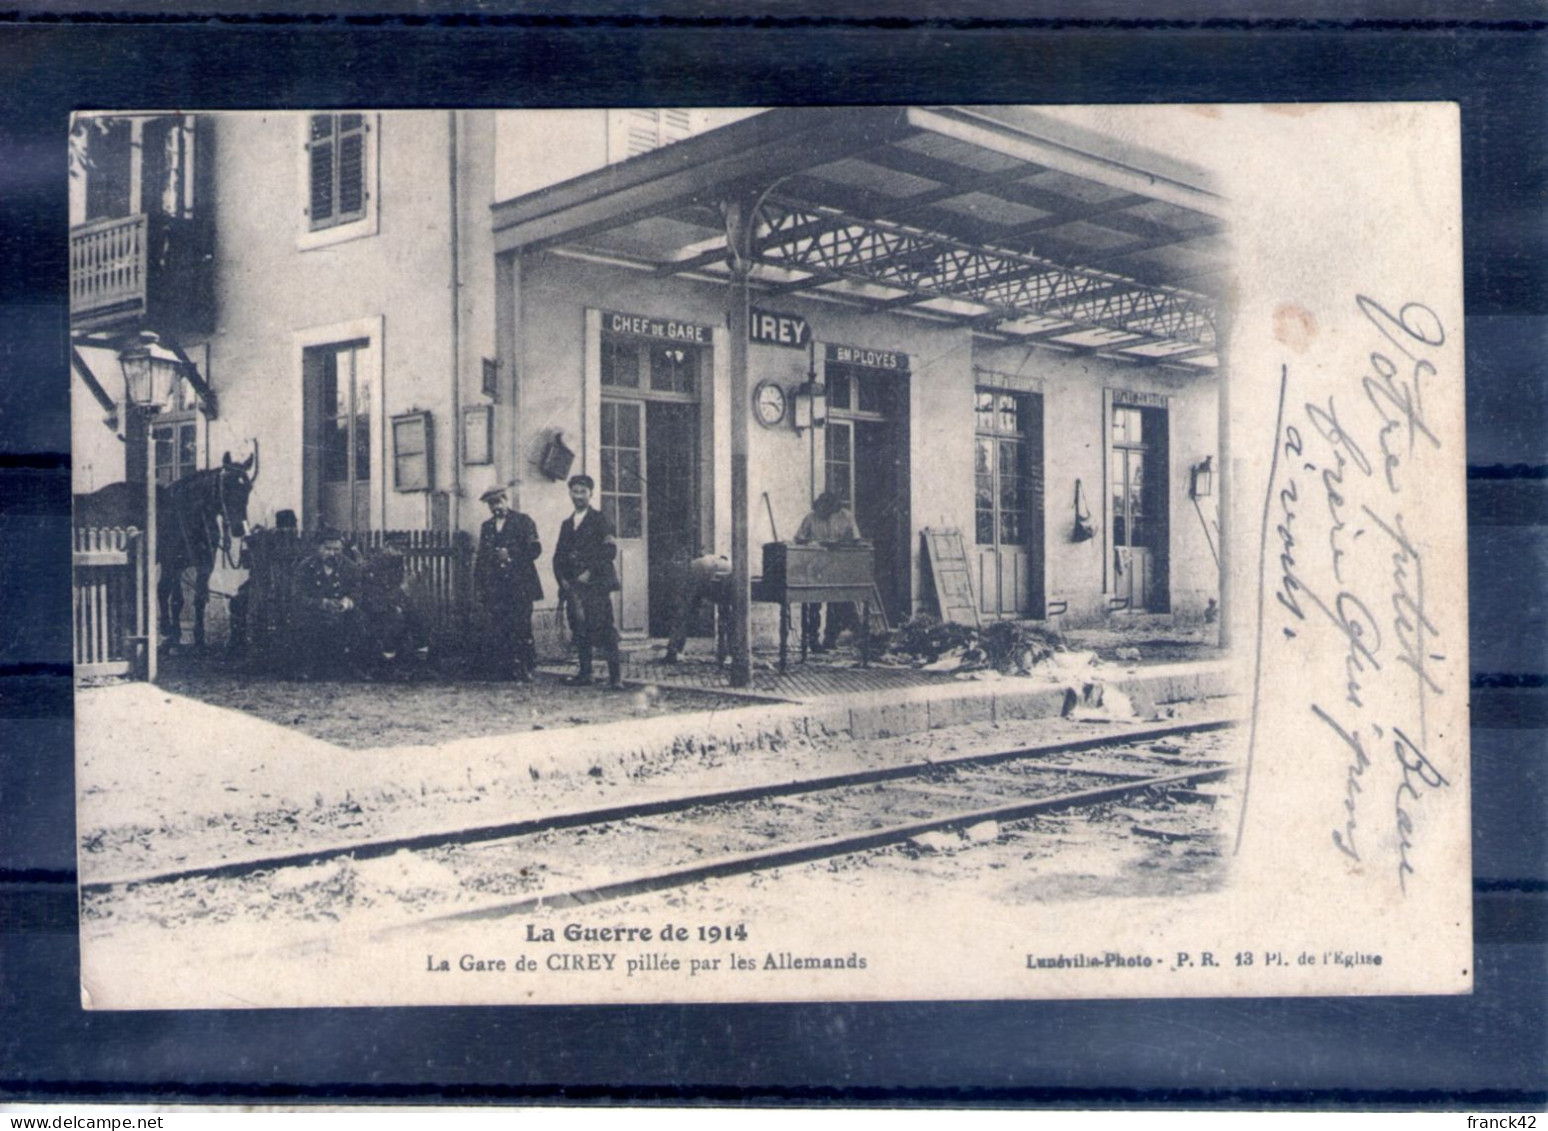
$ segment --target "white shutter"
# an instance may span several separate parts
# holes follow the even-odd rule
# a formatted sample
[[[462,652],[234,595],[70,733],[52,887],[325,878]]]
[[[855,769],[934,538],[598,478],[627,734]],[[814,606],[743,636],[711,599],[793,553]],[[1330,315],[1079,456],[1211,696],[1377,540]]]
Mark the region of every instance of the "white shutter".
[[[662,109],[659,113],[661,144],[667,144],[687,138],[695,132],[690,112],[684,109]]]
[[[677,108],[657,109],[634,108],[611,113],[609,120],[609,162],[617,162],[646,153],[699,132],[698,116],[691,111]]]
[[[656,110],[640,109],[632,109],[627,112],[627,133],[626,150],[627,156],[633,157],[650,151],[658,147],[662,142],[660,128],[660,112]]]

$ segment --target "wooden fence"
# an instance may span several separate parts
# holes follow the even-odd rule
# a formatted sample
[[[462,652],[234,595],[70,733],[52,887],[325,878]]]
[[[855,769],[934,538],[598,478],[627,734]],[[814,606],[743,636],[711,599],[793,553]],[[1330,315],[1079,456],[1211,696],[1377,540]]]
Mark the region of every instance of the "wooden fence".
[[[150,614],[144,538],[137,529],[84,527],[73,530],[72,625],[74,666],[77,678],[133,674],[146,655]]]
[[[346,552],[360,569],[367,584],[384,584],[398,589],[425,631],[429,645],[439,655],[461,654],[469,637],[473,595],[472,575],[473,541],[465,532],[416,530],[355,532],[347,537]],[[318,537],[311,532],[259,531],[245,541],[250,575],[246,589],[245,630],[251,655],[260,666],[281,671],[290,665],[295,645],[296,605],[295,577],[300,563],[316,552]]]

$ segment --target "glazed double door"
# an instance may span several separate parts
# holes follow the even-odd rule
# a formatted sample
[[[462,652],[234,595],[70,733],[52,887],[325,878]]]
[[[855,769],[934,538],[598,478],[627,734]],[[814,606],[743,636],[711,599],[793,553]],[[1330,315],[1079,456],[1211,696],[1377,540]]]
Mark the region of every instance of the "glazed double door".
[[[988,619],[1040,618],[1044,615],[1042,399],[1040,395],[981,389],[977,392],[975,448],[975,522],[976,586],[981,617]]]
[[[836,494],[851,511],[862,538],[874,545],[874,581],[890,624],[899,624],[909,616],[910,593],[909,484],[907,433],[902,424],[896,420],[830,419],[825,440],[827,447],[825,489]]]
[[[308,527],[321,525],[340,531],[362,531],[370,528],[370,499],[373,480],[371,433],[372,411],[371,385],[367,377],[371,343],[359,341],[306,349],[303,360],[305,421],[304,460],[304,521]]]
[[[1109,455],[1109,471],[1114,605],[1133,612],[1163,613],[1169,610],[1168,562],[1169,524],[1167,478],[1168,431],[1166,410],[1114,407],[1114,442]]]
[[[625,634],[670,635],[676,594],[674,586],[682,561],[697,555],[699,543],[698,405],[673,401],[618,398],[601,401],[600,505],[617,532],[619,578],[618,627]]]

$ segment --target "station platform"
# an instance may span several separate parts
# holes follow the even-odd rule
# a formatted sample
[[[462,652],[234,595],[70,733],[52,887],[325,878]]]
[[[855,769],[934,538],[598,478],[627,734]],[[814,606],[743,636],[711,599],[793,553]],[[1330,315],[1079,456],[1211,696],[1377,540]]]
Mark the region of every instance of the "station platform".
[[[1141,728],[1176,711],[1221,711],[1206,701],[1237,692],[1234,664],[1221,660],[1131,666],[1100,664],[1057,675],[963,678],[911,669],[810,662],[784,674],[760,667],[750,697],[724,695],[725,671],[708,658],[673,665],[636,660],[627,674],[637,682],[627,694],[564,687],[549,673],[531,687],[500,684],[416,688],[432,704],[453,695],[614,703],[615,718],[588,724],[583,716],[429,743],[401,742],[365,747],[327,741],[292,725],[141,682],[82,688],[77,697],[77,779],[81,876],[136,873],[175,861],[241,858],[285,846],[398,836],[593,805],[601,797],[624,798],[790,779],[792,775],[920,755],[942,727],[990,741],[1038,741],[1084,727],[1071,705],[1093,702],[1092,688],[1121,693],[1124,711],[1106,724]],[[708,699],[681,691],[682,702],[663,714],[654,702],[675,688],[713,687]],[[336,685],[325,709],[351,716],[353,687]]]
[[[1046,741],[1103,731],[1142,730],[1162,719],[1238,711],[1231,664],[1214,661],[1084,673],[1063,682],[1029,677],[913,683],[923,672],[879,670],[802,672],[807,687],[823,687],[802,701],[717,701],[715,708],[419,744],[357,748],[331,743],[281,724],[142,682],[83,688],[76,701],[79,868],[86,883],[118,883],[171,870],[326,849],[338,852],[537,816],[729,788],[738,788],[929,758],[932,750]],[[1096,686],[1123,696],[1123,716],[1084,720],[1068,708]],[[885,685],[839,690],[848,677]],[[484,685],[485,693],[498,695],[507,685]],[[606,697],[609,692],[580,688],[579,694]]]
[[[748,688],[732,688],[728,663],[717,664],[712,656],[687,653],[675,663],[667,664],[661,658],[664,647],[660,643],[625,649],[624,679],[629,684],[708,691],[766,702],[808,702],[828,696],[869,692],[905,692],[911,689],[938,686],[944,681],[941,675],[904,667],[873,664],[863,668],[850,650],[801,662],[793,657],[782,673],[773,655],[756,652]],[[574,665],[553,664],[542,667],[547,673],[568,674]]]

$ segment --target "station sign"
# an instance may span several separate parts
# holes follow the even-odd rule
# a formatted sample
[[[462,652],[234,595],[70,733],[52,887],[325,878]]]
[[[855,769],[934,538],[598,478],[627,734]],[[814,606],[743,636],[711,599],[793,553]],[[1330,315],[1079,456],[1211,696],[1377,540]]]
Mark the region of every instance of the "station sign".
[[[661,319],[610,311],[602,311],[602,328],[609,332],[694,344],[709,345],[712,340],[712,332],[709,326],[667,319]]]
[[[830,344],[827,348],[827,363],[832,364],[839,364],[894,371],[910,371],[909,357],[906,353],[895,351],[868,349],[850,346]]]
[[[1115,406],[1160,408],[1164,409],[1168,407],[1168,396],[1161,394],[1133,390],[1117,389],[1112,389],[1112,402]]]
[[[749,341],[756,343],[802,349],[806,348],[811,339],[811,329],[805,319],[799,316],[784,314],[752,308],[749,314]]]

